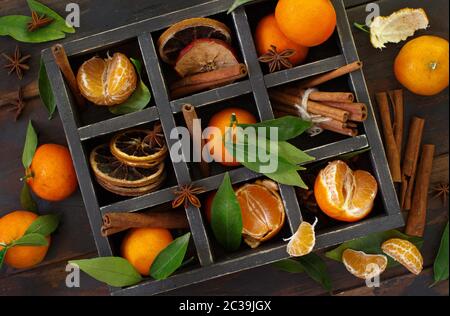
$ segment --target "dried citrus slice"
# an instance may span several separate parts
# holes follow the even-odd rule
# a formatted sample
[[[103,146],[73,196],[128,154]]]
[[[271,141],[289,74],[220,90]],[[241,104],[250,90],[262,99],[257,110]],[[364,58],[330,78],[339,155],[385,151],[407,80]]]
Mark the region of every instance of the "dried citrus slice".
[[[289,242],[287,246],[287,251],[289,255],[295,257],[299,257],[304,256],[312,252],[314,248],[316,240],[315,237],[315,227],[318,221],[316,218],[315,224],[311,224],[307,222],[302,222],[297,231],[291,238],[287,239]]]
[[[378,185],[375,179],[370,173],[360,170],[352,171],[344,161],[333,161],[325,168],[320,172],[316,180],[314,192],[317,202],[322,211],[329,216],[334,219],[347,222],[354,222],[363,219],[371,212],[378,189]]]
[[[78,71],[77,77],[77,81],[81,94],[88,100],[97,105],[108,106],[119,105],[126,101],[132,94],[135,90],[137,85],[137,75],[134,67],[130,60],[124,54],[116,53],[111,57],[104,59],[97,57],[93,57],[82,64]]]
[[[173,25],[161,35],[158,41],[158,48],[160,57],[165,62],[174,65],[180,53],[184,48],[197,39],[208,38],[218,39],[231,44],[231,30],[224,24],[215,20],[207,18],[193,18],[191,19],[187,19]]]
[[[111,139],[110,145],[111,153],[118,159],[127,164],[139,166],[139,164],[151,164],[149,165],[156,164],[164,160],[168,153],[168,149],[161,134],[158,134],[158,130],[149,130],[133,129],[118,134]]]
[[[396,238],[394,238],[387,241],[382,244],[382,248],[383,252],[401,264],[411,272],[414,274],[419,275],[423,268],[423,258],[418,248],[413,244],[410,241]]]
[[[95,175],[102,183],[106,183],[114,186],[128,188],[137,188],[147,186],[156,182],[162,177],[164,170],[164,163],[161,163],[155,167],[150,169],[138,168],[132,167],[120,161],[111,153],[110,148],[106,143],[97,147],[91,152],[90,159],[90,163]]]
[[[96,177],[97,182],[105,189],[113,193],[121,196],[132,197],[141,196],[155,191],[160,188],[163,182],[166,178],[166,174],[164,172],[155,182],[150,184],[146,186],[135,188],[131,188],[116,186],[104,181],[100,178]]]
[[[370,26],[371,40],[372,45],[376,48],[386,48],[385,43],[398,43],[413,35],[417,30],[426,29],[429,25],[429,21],[426,13],[422,8],[417,9],[405,8],[391,14],[391,15],[387,17],[379,16],[375,18]]]
[[[278,185],[270,180],[257,181],[253,184],[247,184],[241,187],[236,191],[236,195],[241,208],[243,224],[243,234],[244,240],[250,247],[254,248],[258,247],[261,243],[274,237],[281,229],[285,220],[285,211],[283,203],[278,191]]]
[[[347,249],[343,252],[342,259],[344,264],[348,271],[355,276],[362,279],[370,279],[378,276],[385,271],[388,263],[387,257],[383,255],[375,255],[367,254],[361,251],[356,251],[351,249]]]
[[[215,39],[197,39],[181,51],[176,63],[175,69],[180,76],[183,77],[199,73],[213,71],[221,68],[233,66],[239,64],[233,49],[228,43]]]

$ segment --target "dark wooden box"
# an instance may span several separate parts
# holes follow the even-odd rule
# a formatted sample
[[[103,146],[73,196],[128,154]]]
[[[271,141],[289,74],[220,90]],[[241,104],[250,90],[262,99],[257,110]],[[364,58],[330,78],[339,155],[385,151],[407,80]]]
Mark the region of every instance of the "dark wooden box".
[[[169,158],[169,175],[164,187],[156,192],[135,198],[119,198],[100,188],[92,175],[89,164],[89,154],[94,145],[118,131],[137,126],[147,126],[160,119],[169,146],[175,142],[168,137],[172,128],[182,123],[180,114],[182,104],[187,103],[195,105],[201,118],[207,120],[212,113],[225,106],[245,104],[263,121],[274,118],[267,89],[329,71],[359,59],[344,6],[343,0],[332,0],[339,18],[336,33],[327,43],[312,49],[307,63],[294,68],[269,74],[258,60],[252,35],[258,20],[275,7],[275,1],[261,1],[238,9],[230,15],[225,14],[233,0],[212,1],[175,12],[151,18],[65,44],[64,48],[75,71],[82,62],[98,52],[119,51],[143,61],[146,71],[144,78],[154,94],[148,107],[140,112],[114,117],[106,110],[94,106],[80,113],[49,49],[42,53],[68,141],[97,248],[100,256],[118,255],[118,237],[105,238],[101,236],[102,213],[123,211],[135,212],[169,203],[174,198],[173,191],[180,185],[192,183],[209,191],[216,190],[222,181],[224,172],[229,171],[234,185],[262,177],[242,167],[228,170],[216,164],[212,164],[212,176],[203,179],[189,163],[172,163]],[[235,33],[235,46],[249,70],[248,78],[229,85],[176,100],[169,99],[167,87],[170,73],[158,57],[154,44],[162,30],[183,19],[203,16],[216,18],[226,23]],[[352,138],[343,137],[327,132],[313,139],[303,135],[295,143],[317,159],[312,165],[320,164],[342,155],[366,149],[364,167],[372,172],[378,180],[380,191],[373,212],[369,218],[354,224],[336,223],[318,226],[316,249],[321,249],[372,233],[399,227],[404,224],[362,70],[357,71],[332,83],[336,88],[345,88],[354,92],[358,101],[369,105],[369,117],[360,131],[360,136]],[[238,251],[231,254],[223,252],[216,243],[199,209],[192,206],[186,209],[198,263],[184,268],[164,281],[147,280],[138,285],[126,288],[111,288],[112,295],[152,295],[240,271],[275,262],[289,257],[286,251],[286,243],[281,239],[292,236],[304,218],[310,220],[309,216],[300,206],[294,188],[282,185],[280,189],[285,206],[288,220],[279,237],[253,250],[244,246]]]

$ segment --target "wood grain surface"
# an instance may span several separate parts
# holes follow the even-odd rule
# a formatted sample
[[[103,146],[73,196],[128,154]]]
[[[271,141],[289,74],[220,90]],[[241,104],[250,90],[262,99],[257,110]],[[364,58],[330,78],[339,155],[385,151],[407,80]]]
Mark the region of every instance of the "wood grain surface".
[[[38,202],[42,214],[55,213],[62,215],[62,224],[54,236],[51,248],[44,262],[32,269],[19,271],[4,267],[0,272],[0,295],[108,295],[107,287],[86,276],[81,277],[81,288],[66,288],[65,283],[65,266],[69,259],[95,257],[96,250],[80,194],[78,191],[73,197],[61,203]],[[423,250],[426,270],[418,277],[411,275],[402,266],[390,269],[382,275],[382,286],[377,289],[368,289],[363,282],[350,275],[341,264],[326,260],[333,281],[334,293],[338,295],[449,295],[448,280],[433,288],[428,288],[432,281],[432,266],[444,227],[448,219],[448,207],[430,196],[427,225]],[[27,123],[31,118],[39,134],[40,143],[65,144],[65,138],[60,120],[57,115],[51,122],[47,118],[47,113],[40,100],[36,98],[28,103],[19,122],[14,122],[12,113],[0,111],[0,216],[20,208],[19,195],[21,184],[19,180],[23,173],[21,157]],[[279,271],[270,266],[266,266],[173,291],[169,295],[328,295],[323,289],[303,274],[294,275]],[[203,2],[202,0],[152,0],[119,1],[79,0],[81,11],[81,28],[65,40],[71,40],[187,6]],[[426,118],[424,142],[436,144],[436,156],[432,177],[432,185],[442,182],[448,182],[448,114],[448,89],[437,96],[425,98],[406,92],[405,97],[406,127],[411,116],[416,115]],[[387,48],[381,51],[373,48],[366,33],[354,29],[354,34],[371,95],[377,92],[400,87],[394,78],[392,69],[394,58],[402,46],[389,44]],[[448,39],[448,0],[382,0],[377,2],[383,15],[404,7],[424,7],[430,18],[431,28],[417,33],[438,35]],[[32,54],[31,69],[20,84],[25,84],[37,78],[40,51],[50,44],[19,44],[23,52]],[[12,14],[29,14],[25,0],[0,0],[0,16]],[[366,15],[364,0],[346,0],[350,22],[364,22]],[[0,93],[16,89],[20,82],[13,76],[8,77],[5,71],[0,68]],[[0,37],[0,52],[11,53],[16,44],[11,38]],[[72,1],[41,0],[63,15],[66,3]],[[0,66],[4,61],[0,57]]]

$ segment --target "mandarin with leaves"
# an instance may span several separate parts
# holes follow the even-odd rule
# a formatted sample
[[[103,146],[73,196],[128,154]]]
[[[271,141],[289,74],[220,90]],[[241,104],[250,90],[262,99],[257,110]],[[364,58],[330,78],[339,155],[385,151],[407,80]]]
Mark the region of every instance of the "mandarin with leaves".
[[[255,124],[257,121],[254,115],[244,109],[231,107],[218,112],[214,115],[209,122],[209,127],[211,128],[215,127],[220,131],[220,135],[216,135],[212,129],[208,130],[207,136],[208,142],[206,145],[210,152],[212,158],[217,162],[225,166],[234,167],[241,165],[226,149],[223,140],[228,127],[230,127],[231,120],[233,113],[236,117],[238,124]]]
[[[25,233],[29,227],[38,217],[36,214],[28,211],[14,211],[0,218],[0,243],[6,245],[10,244],[24,236]],[[4,259],[6,264],[12,268],[21,269],[31,268],[31,267],[35,266],[43,261],[47,253],[50,242],[50,237],[46,237],[49,244],[46,246],[14,246],[8,249]],[[0,251],[5,247],[0,245]]]
[[[160,252],[166,248],[173,240],[173,238],[169,230],[160,228],[136,228],[128,231],[121,244],[121,254],[142,276],[148,276],[150,272],[150,269],[154,261]]]
[[[26,170],[28,184],[32,190],[38,197],[51,202],[61,201],[72,195],[76,190],[78,185],[75,171],[70,153],[67,147],[55,144],[44,144],[37,149],[32,160],[31,166]]]
[[[298,65],[305,61],[309,51],[309,48],[298,44],[292,41],[283,34],[279,27],[274,14],[270,14],[262,19],[258,24],[255,33],[255,42],[258,53],[260,57],[268,53],[272,48],[273,45],[279,54],[288,50],[293,50],[296,52],[290,57],[286,59],[294,66]]]

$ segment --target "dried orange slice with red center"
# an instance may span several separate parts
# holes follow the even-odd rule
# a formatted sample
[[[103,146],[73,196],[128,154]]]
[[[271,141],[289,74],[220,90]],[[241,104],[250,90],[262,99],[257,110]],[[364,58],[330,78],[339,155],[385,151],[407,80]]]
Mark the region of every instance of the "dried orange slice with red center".
[[[355,276],[362,279],[370,279],[380,275],[384,272],[387,267],[388,261],[386,256],[382,255],[375,255],[367,254],[361,251],[356,251],[351,249],[346,249],[343,253],[342,260],[345,266],[350,273]]]
[[[360,170],[352,171],[344,161],[334,161],[321,171],[316,180],[314,192],[317,202],[322,211],[329,216],[334,219],[347,222],[354,222],[362,219],[369,215],[373,207],[375,198],[378,190],[378,185],[375,178],[368,172]]]
[[[104,59],[98,57],[94,57],[83,63],[78,72],[77,77],[77,81],[81,94],[87,99],[96,105],[109,106],[118,105],[123,103],[132,95],[136,88],[138,78],[134,67],[130,60],[124,54],[116,53],[111,57]]]
[[[401,264],[414,274],[419,275],[423,268],[423,258],[418,248],[408,240],[404,240],[396,238],[394,238],[387,241],[382,244],[382,248],[383,252]]]
[[[236,191],[236,196],[241,207],[243,226],[243,234],[244,240],[250,247],[255,248],[259,246],[261,242],[267,241],[275,236],[281,229],[285,220],[285,211],[283,203],[278,191],[278,185],[271,181],[270,180],[258,181],[253,184],[247,184],[243,186]]]
[[[158,48],[161,59],[168,64],[174,65],[181,51],[192,42],[198,39],[207,38],[217,39],[231,44],[231,30],[224,24],[215,20],[207,18],[193,18],[191,19],[187,19],[173,25],[161,35],[158,41]]]

